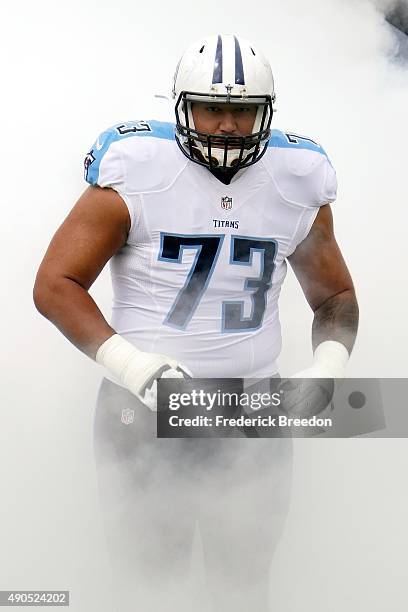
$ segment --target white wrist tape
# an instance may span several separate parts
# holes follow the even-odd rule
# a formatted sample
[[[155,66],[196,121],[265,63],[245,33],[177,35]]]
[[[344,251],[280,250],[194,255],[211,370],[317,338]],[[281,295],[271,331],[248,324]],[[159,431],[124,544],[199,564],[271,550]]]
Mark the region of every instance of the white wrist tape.
[[[96,362],[102,365],[121,382],[120,383],[136,395],[142,396],[147,383],[158,374],[163,367],[167,367],[177,369],[178,365],[177,361],[166,356],[154,353],[149,353],[138,350],[137,348],[118,334],[114,334],[103,343],[99,348],[96,354]]]
[[[345,346],[339,342],[335,341],[323,341],[316,349],[314,353],[314,357],[312,366],[293,375],[292,378],[328,378],[341,379],[345,377],[345,371],[346,365],[349,359],[349,354]]]
[[[318,369],[321,369],[328,372],[330,378],[344,378],[347,363],[349,359],[349,353],[345,346],[340,342],[328,340],[330,341],[325,341],[318,345],[314,353],[314,361],[313,365]]]

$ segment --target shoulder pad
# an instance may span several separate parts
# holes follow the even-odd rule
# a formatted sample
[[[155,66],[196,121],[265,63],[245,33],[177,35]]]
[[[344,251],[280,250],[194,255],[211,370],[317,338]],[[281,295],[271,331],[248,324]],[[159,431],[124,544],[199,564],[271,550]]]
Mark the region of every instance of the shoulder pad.
[[[145,152],[142,156],[143,160],[152,156],[146,154],[148,150],[152,151],[153,141],[157,139],[174,140],[174,126],[170,123],[153,121],[134,121],[121,123],[109,128],[100,134],[84,159],[85,180],[92,185],[98,185],[102,187],[112,186],[117,188],[125,179],[126,169],[123,162],[123,150],[124,142],[130,139],[149,138],[143,141],[143,150]],[[140,146],[136,150],[142,150]]]
[[[310,207],[319,206],[334,201],[336,197],[337,185],[336,173],[323,147],[310,138],[291,133],[286,133],[274,129],[268,145],[268,150],[264,157],[265,164],[283,198],[290,202]]]

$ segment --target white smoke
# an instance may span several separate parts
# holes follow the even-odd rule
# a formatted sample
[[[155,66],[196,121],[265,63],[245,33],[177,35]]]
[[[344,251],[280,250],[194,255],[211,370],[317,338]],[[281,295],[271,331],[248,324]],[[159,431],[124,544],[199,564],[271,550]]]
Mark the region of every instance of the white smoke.
[[[371,0],[376,9],[377,9],[382,13],[386,15],[389,12],[397,8],[401,9],[404,13],[408,7],[408,3],[404,0]]]

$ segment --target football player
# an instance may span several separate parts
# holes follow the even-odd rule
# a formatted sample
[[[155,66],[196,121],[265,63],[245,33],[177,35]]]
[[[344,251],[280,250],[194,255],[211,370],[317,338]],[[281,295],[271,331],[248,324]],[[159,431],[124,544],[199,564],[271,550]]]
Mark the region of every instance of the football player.
[[[101,133],[85,158],[85,177],[89,185],[53,238],[39,270],[33,295],[38,310],[58,327],[73,344],[107,369],[100,392],[95,421],[95,445],[103,502],[109,509],[111,549],[125,584],[135,586],[146,610],[183,609],[183,592],[177,587],[185,577],[195,520],[199,518],[209,588],[215,611],[268,611],[268,567],[287,509],[290,474],[290,443],[286,440],[169,440],[155,438],[155,382],[160,376],[267,379],[277,375],[277,360],[281,347],[278,299],[289,260],[314,313],[312,334],[313,362],[301,377],[342,378],[354,342],[359,318],[353,283],[334,236],[330,204],[336,197],[336,174],[324,149],[313,139],[271,128],[276,94],[270,65],[256,46],[237,36],[220,34],[197,41],[183,54],[174,76],[175,125],[148,119],[121,123]],[[111,266],[114,296],[112,321],[108,324],[88,291],[108,260]],[[154,584],[158,575],[165,598],[154,600]]]

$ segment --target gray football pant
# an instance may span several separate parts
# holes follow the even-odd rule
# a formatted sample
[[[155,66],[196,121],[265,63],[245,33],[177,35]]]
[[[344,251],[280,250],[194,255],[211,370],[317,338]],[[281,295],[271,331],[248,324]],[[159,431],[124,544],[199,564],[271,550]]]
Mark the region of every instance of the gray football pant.
[[[206,582],[212,612],[268,612],[274,608],[269,603],[269,570],[272,557],[283,528],[289,502],[292,464],[291,440],[287,438],[250,439],[244,438],[156,439],[156,415],[139,402],[130,392],[104,379],[99,392],[94,423],[94,445],[100,498],[105,524],[118,604],[116,612],[189,612],[201,610],[200,602],[194,601],[194,592],[191,588],[190,563],[194,531],[197,522],[202,543]],[[121,421],[122,410],[134,410],[134,421],[126,424]]]

